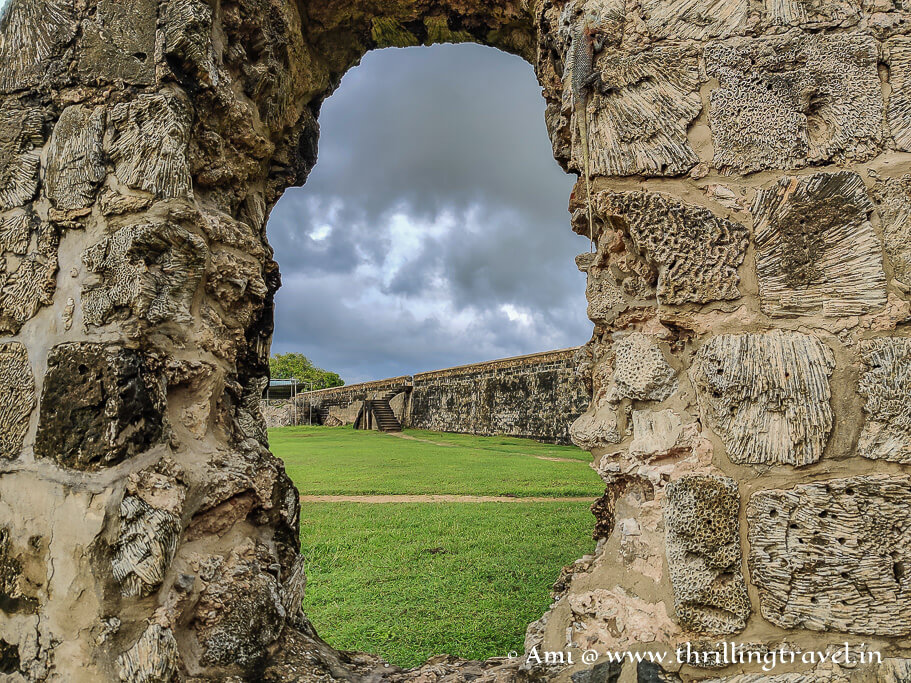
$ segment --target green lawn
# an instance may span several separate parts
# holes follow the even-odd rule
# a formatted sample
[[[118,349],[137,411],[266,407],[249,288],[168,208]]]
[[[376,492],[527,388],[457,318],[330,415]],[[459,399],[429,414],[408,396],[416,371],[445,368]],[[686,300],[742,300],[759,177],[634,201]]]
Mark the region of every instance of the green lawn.
[[[545,496],[599,496],[604,488],[589,466],[592,456],[574,447],[552,446],[527,440],[498,437],[478,437],[409,430],[405,433],[418,438],[454,444],[447,446],[408,440],[372,431],[355,430],[350,427],[291,427],[270,430],[271,452],[284,460],[289,474],[303,494],[319,495],[434,494]],[[543,461],[535,456],[566,458],[573,462]]]
[[[302,512],[302,552],[307,556],[308,583],[304,607],[321,636],[336,648],[373,652],[400,666],[415,666],[435,654],[447,653],[473,659],[505,655],[512,650],[521,651],[526,625],[541,616],[550,604],[550,589],[562,567],[594,549],[591,533],[594,524],[587,503],[527,503],[389,504],[321,503],[306,504]]]
[[[336,648],[373,652],[400,666],[413,666],[436,654],[447,653],[474,659],[521,651],[526,624],[542,615],[550,602],[550,588],[563,566],[594,549],[591,533],[594,523],[587,500],[575,502],[433,503],[303,503],[301,518],[302,551],[307,559],[308,583],[304,607],[321,636]],[[552,446],[519,439],[408,431],[414,437],[453,445],[442,446],[347,428],[297,427],[269,431],[273,452],[284,459],[289,473],[303,493],[361,495],[446,493],[467,495],[586,496],[593,500],[605,487],[588,465],[589,455],[572,448]],[[533,456],[568,458],[571,462],[546,461]]]

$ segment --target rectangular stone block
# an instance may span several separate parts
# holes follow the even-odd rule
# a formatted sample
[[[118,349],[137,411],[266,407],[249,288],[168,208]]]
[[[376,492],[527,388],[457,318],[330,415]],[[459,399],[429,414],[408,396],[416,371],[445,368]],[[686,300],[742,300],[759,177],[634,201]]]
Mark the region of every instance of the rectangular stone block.
[[[589,146],[592,175],[621,176],[637,175],[670,176],[684,174],[700,161],[687,138],[687,127],[703,111],[699,90],[703,80],[695,51],[661,46],[633,55],[623,51],[611,49],[604,50],[596,59],[595,70],[600,73],[600,83],[591,99],[589,111],[577,110],[573,118],[571,134],[573,140],[572,167],[583,170],[583,145],[575,116],[588,115]],[[565,96],[570,98],[568,85]]]
[[[911,479],[905,476],[870,475],[799,485],[790,490],[763,490],[751,496],[747,511],[751,579],[759,591],[762,616],[779,627],[891,637],[911,635]]]
[[[878,48],[873,37],[857,34],[823,36],[796,31],[760,38],[732,39],[711,44],[705,48],[706,73],[719,80],[719,87],[712,92],[709,117],[714,147],[714,164],[718,169],[742,172],[798,168],[811,163],[869,159],[877,154],[882,144],[883,97],[877,68]]]
[[[888,41],[884,46],[885,60],[890,70],[890,76],[889,83],[892,89],[889,100],[887,119],[891,134],[898,149],[911,152],[911,37],[905,36],[899,36]]]
[[[720,634],[737,633],[745,627],[751,608],[741,568],[741,552],[739,532],[739,497],[737,484],[732,478],[710,475],[689,475],[667,485],[664,515],[666,530],[666,556],[674,593],[676,618],[684,628],[701,633]]]
[[[829,378],[836,364],[831,350],[817,338],[793,332],[779,333],[723,335],[709,339],[698,351],[691,370],[703,419],[720,437],[732,462],[740,464],[786,464],[800,466],[819,461],[833,426]]]
[[[145,191],[165,199],[192,198],[192,183],[188,154],[188,146],[192,120],[187,102],[179,96],[156,94],[140,94],[132,100],[114,105],[109,110],[108,129],[105,139],[105,150],[113,162],[115,175],[120,182],[134,189]]]
[[[886,280],[883,268],[882,245],[869,219],[875,208],[858,173],[843,171],[800,177],[784,176],[773,187],[758,192],[753,207],[755,239],[762,311],[774,316],[825,315],[831,317],[863,314],[878,310],[886,304]]]
[[[744,225],[717,215],[707,208],[682,202],[672,196],[655,192],[636,191],[632,192],[603,192],[596,195],[595,207],[598,215],[611,221],[613,225],[623,229],[645,262],[657,272],[657,296],[659,303],[673,305],[737,299],[741,296],[738,286],[740,279],[738,271],[745,257],[749,233]]]
[[[911,338],[888,337],[861,341],[861,352],[865,369],[859,382],[858,391],[866,399],[864,408],[865,422],[858,444],[858,453],[867,458],[911,464]]]
[[[40,415],[34,449],[36,457],[49,459],[64,467],[87,471],[95,471],[111,466],[151,448],[167,437],[164,378],[141,353],[115,345],[83,342],[59,344],[50,351],[41,399]]]

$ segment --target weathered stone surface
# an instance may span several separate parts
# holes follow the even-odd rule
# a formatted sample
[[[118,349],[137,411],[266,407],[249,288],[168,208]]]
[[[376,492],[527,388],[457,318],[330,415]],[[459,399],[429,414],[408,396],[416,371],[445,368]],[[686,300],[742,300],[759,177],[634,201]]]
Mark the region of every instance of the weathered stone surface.
[[[37,216],[33,211],[26,209],[17,209],[0,216],[0,250],[21,256],[27,254],[32,233],[37,231],[40,222]]]
[[[617,683],[622,673],[623,666],[623,662],[603,662],[587,670],[576,672],[571,675],[571,679],[572,683]]]
[[[163,580],[167,569],[175,553],[181,529],[180,519],[171,512],[151,507],[140,498],[128,495],[123,498],[120,508],[121,522],[120,535],[116,544],[112,564],[114,578],[121,584],[121,591],[124,596],[142,596],[150,594]]]
[[[790,490],[764,490],[752,495],[748,507],[751,579],[759,590],[762,616],[777,626],[884,636],[905,636],[911,633],[911,551],[907,530],[911,524],[911,481],[906,477],[868,475],[799,485]]]
[[[589,118],[589,144],[592,175],[681,175],[699,161],[687,138],[687,127],[701,112],[702,106],[699,91],[701,80],[696,54],[678,48],[659,47],[634,55],[609,48],[598,56],[595,67],[600,74],[601,85],[591,103],[590,111],[584,112]],[[578,136],[578,126],[573,122],[573,141],[572,167],[582,170],[582,144]],[[566,87],[564,97],[569,97],[570,88]]]
[[[254,439],[265,447],[268,447],[268,441],[267,426],[259,406],[261,398],[265,391],[269,381],[268,376],[262,376],[249,379],[245,384],[236,387],[239,400],[235,405],[235,419],[240,435],[246,439]]]
[[[889,40],[884,46],[885,60],[889,67],[891,92],[888,104],[887,119],[890,131],[898,149],[911,152],[911,37],[905,36],[899,36]]]
[[[769,169],[790,169],[827,161],[866,160],[877,154],[882,140],[883,97],[877,69],[878,49],[872,37],[856,34],[821,36],[794,31],[778,36],[734,40],[709,44],[705,52],[707,74],[719,80],[719,87],[712,92],[709,116],[714,146],[714,165],[721,170],[747,172]]]
[[[206,270],[205,285],[206,292],[217,302],[223,313],[223,319],[229,319],[233,324],[246,327],[251,324],[259,312],[268,293],[268,288],[264,279],[262,265],[256,258],[241,256],[228,250],[217,249],[212,251],[208,266]]]
[[[307,584],[306,573],[306,562],[303,556],[299,556],[287,578],[283,581],[283,605],[289,622],[297,628],[306,628],[307,620],[303,610],[303,600]]]
[[[572,443],[585,450],[591,450],[597,448],[620,443],[623,437],[619,428],[618,419],[615,409],[607,403],[600,403],[591,407],[573,422],[569,431]]]
[[[105,148],[114,163],[114,172],[119,181],[136,190],[142,190],[162,198],[186,198],[192,195],[192,186],[187,155],[191,120],[187,103],[176,96],[161,94],[146,94],[138,96],[130,102],[114,105],[109,111],[109,130],[105,140]]]
[[[618,225],[627,233],[635,248],[657,271],[657,294],[660,304],[703,303],[716,300],[736,299],[740,296],[738,268],[744,260],[748,239],[748,231],[743,225],[717,216],[708,209],[684,203],[668,195],[650,192],[626,192],[622,193],[601,193],[596,198],[597,213]]]
[[[0,531],[0,609],[7,614],[34,614],[38,612],[42,591],[47,582],[46,576],[47,546],[46,542],[39,538],[33,538],[26,548],[17,547],[8,528],[2,527]]]
[[[179,661],[178,645],[171,630],[153,622],[134,645],[117,659],[119,680],[129,683],[170,683],[176,677]]]
[[[624,294],[617,282],[616,278],[609,268],[599,267],[606,264],[602,262],[586,269],[587,278],[586,289],[586,297],[588,302],[587,313],[588,318],[593,322],[606,321],[612,318],[617,310],[624,305],[626,301]]]
[[[629,455],[646,461],[686,454],[692,449],[699,433],[699,423],[684,424],[681,416],[672,410],[651,410],[646,409],[632,411],[633,439],[629,446]]]
[[[40,148],[44,142],[44,112],[38,107],[22,107],[16,102],[3,103],[0,107],[0,209],[9,209],[19,207],[32,200],[37,190],[39,178]]]
[[[366,656],[337,654],[316,636],[299,607],[306,579],[298,552],[299,497],[279,462],[268,454],[256,399],[266,369],[277,275],[264,232],[267,215],[288,185],[303,183],[315,161],[320,105],[350,67],[376,45],[472,40],[505,48],[534,61],[548,101],[547,124],[560,164],[579,170],[578,113],[590,124],[595,176],[597,219],[598,254],[583,260],[594,332],[579,370],[592,407],[573,427],[574,439],[601,454],[597,468],[609,489],[596,507],[598,548],[560,577],[555,607],[530,636],[542,649],[670,647],[688,637],[672,619],[666,572],[670,566],[682,624],[730,634],[750,614],[737,561],[737,497],[728,480],[703,477],[721,464],[702,428],[711,426],[742,462],[807,464],[820,456],[831,428],[829,374],[843,383],[833,401],[843,419],[832,461],[811,470],[900,469],[900,465],[842,456],[860,431],[861,401],[852,380],[860,374],[869,414],[858,449],[878,452],[902,436],[903,361],[898,353],[881,360],[862,339],[908,334],[907,213],[883,214],[890,296],[883,310],[884,276],[870,274],[869,205],[842,188],[818,200],[832,220],[809,231],[776,223],[776,236],[793,246],[781,295],[763,311],[746,228],[719,216],[743,214],[757,187],[777,179],[785,166],[852,164],[873,179],[906,171],[903,36],[909,33],[907,8],[892,0],[653,0],[322,2],[279,0],[90,0],[86,2],[11,0],[0,23],[0,90],[16,88],[0,105],[0,334],[20,333],[38,369],[52,350],[40,415],[1,478],[0,565],[0,671],[32,680],[235,680],[294,681],[347,680],[514,682],[525,678],[515,664],[480,664],[441,658],[404,673]],[[429,390],[457,428],[472,404],[492,431],[518,433],[532,414],[536,432],[565,430],[572,409],[551,399],[545,382],[502,381],[509,399],[487,401],[477,374],[452,372]],[[565,85],[567,29],[592,41],[596,76],[587,111],[575,112]],[[904,553],[906,500],[876,517],[860,509],[845,518],[890,551]],[[867,612],[867,599],[906,617],[905,591],[857,581],[853,612]],[[775,326],[838,337],[838,373],[823,342],[790,333],[772,343],[758,333]],[[904,575],[905,560],[864,548],[856,553],[880,575]],[[740,358],[721,342],[711,356],[706,336],[743,335]],[[674,679],[656,667],[627,665],[623,678]],[[763,172],[755,178],[719,180],[707,162],[712,154],[723,172]],[[817,571],[816,558],[786,567],[798,580]],[[695,350],[698,385],[676,376]],[[816,262],[819,243],[846,260]],[[660,520],[668,481],[671,485],[668,528]],[[186,475],[153,467],[172,457]],[[789,471],[780,467],[763,476],[786,483]],[[868,675],[909,678],[907,667]],[[877,66],[877,41],[899,36],[884,51]],[[795,506],[794,517],[833,511]],[[716,80],[712,113],[700,110]],[[571,202],[580,233],[580,193]],[[883,649],[899,651],[904,641],[882,641]],[[81,287],[84,330],[76,323]],[[733,466],[744,482],[757,472]],[[788,634],[804,646],[813,635]],[[696,418],[696,398],[710,417]],[[767,220],[792,220],[777,209]]]
[[[641,661],[637,663],[637,683],[682,683],[680,676],[673,672],[666,671],[657,663],[646,661]]]
[[[176,60],[184,73],[193,73],[200,81],[212,85],[217,80],[214,52],[210,35],[212,28],[212,11],[208,4],[200,0],[168,0],[163,7],[164,22],[164,34],[163,38],[165,55],[171,60]]]
[[[278,582],[266,569],[273,561],[262,546],[249,542],[231,553],[229,558],[214,558],[211,564],[204,568],[201,577],[207,584],[200,596],[194,623],[203,652],[202,658],[203,664],[235,667],[246,671],[262,663],[268,653],[267,648],[279,638],[286,617]]]
[[[166,430],[164,382],[152,366],[152,361],[138,352],[117,346],[94,343],[66,343],[52,348],[48,358],[48,369],[44,379],[38,430],[34,448],[37,457],[52,459],[64,467],[92,471],[113,465],[150,448],[161,441]]]
[[[32,318],[42,306],[50,305],[56,288],[56,274],[58,267],[57,253],[60,236],[55,226],[41,221],[31,208],[10,212],[0,219],[0,245],[4,259],[0,259],[0,332],[17,333],[25,322]]]
[[[575,420],[570,427],[570,437],[575,444],[584,449],[592,449],[622,442],[628,431],[626,415],[630,401],[664,401],[676,391],[679,385],[676,372],[668,363],[654,336],[638,332],[634,332],[616,342],[610,354],[601,359],[592,372],[594,384],[593,397],[587,411]]]
[[[120,81],[140,85],[148,85],[153,82],[155,73],[155,44],[158,4],[157,0],[134,0],[128,4],[115,0],[99,0],[92,19],[82,22],[78,61],[76,67],[82,79],[87,82],[101,82]]]
[[[75,6],[67,0],[14,0],[5,9],[0,26],[0,64],[4,65],[0,73],[0,92],[7,93],[33,85],[54,73],[62,66],[53,63],[76,33]]]
[[[729,634],[738,632],[744,628],[751,611],[750,603],[741,569],[741,553],[739,531],[739,499],[737,482],[730,478],[710,475],[689,475],[667,485],[665,511],[667,563],[674,590],[676,616],[681,625],[692,631],[716,634]]]
[[[886,283],[882,261],[882,246],[869,220],[874,208],[860,175],[849,171],[798,177],[785,176],[772,188],[758,192],[753,209],[761,303],[763,311],[772,315],[789,316],[819,314],[830,316],[858,315],[882,308],[886,302]]]
[[[670,367],[654,337],[641,333],[633,333],[617,343],[614,349],[615,361],[611,382],[607,389],[606,399],[610,402],[618,402],[624,399],[630,399],[642,401],[664,401],[677,389],[676,371]]]
[[[88,270],[98,276],[83,286],[82,301],[83,318],[86,326],[100,326],[131,315],[156,325],[168,321],[187,322],[191,320],[190,309],[205,268],[207,249],[203,238],[174,223],[146,223],[124,227],[85,251],[82,258]]]
[[[820,664],[815,668],[800,672],[774,673],[774,669],[767,673],[738,674],[705,680],[705,683],[905,683],[911,675],[911,660],[894,658],[884,658],[879,662],[873,652],[881,653],[868,647],[864,649],[851,647],[851,664],[844,663],[844,647],[830,645],[819,652],[825,655],[826,662]],[[866,659],[860,660],[862,652]]]
[[[103,159],[102,138],[104,131],[104,110],[101,106],[93,109],[74,105],[66,108],[62,113],[53,131],[48,150],[48,164],[45,180],[45,193],[58,210],[75,210],[87,208],[92,204],[97,187],[105,178],[106,172]]]
[[[864,407],[866,418],[857,448],[859,454],[865,457],[911,464],[911,380],[911,338],[877,338],[861,342],[861,351],[865,368],[858,386],[858,391],[866,400]]]
[[[795,26],[814,29],[826,27],[852,26],[857,23],[860,18],[861,13],[859,0],[764,0],[765,10],[767,14],[766,20],[773,25]]]
[[[744,32],[749,28],[748,16],[749,4],[748,0],[642,0],[641,6],[650,34],[658,38],[685,39],[695,39],[699,40],[718,37],[722,38]]]
[[[8,459],[18,458],[28,426],[31,413],[35,406],[35,385],[26,348],[17,342],[0,344],[0,457]]]
[[[574,647],[587,647],[597,644],[604,644],[608,647],[622,649],[648,642],[664,643],[671,641],[680,630],[668,615],[664,603],[654,603],[630,593],[620,586],[609,589],[605,588],[570,593],[566,599],[571,612],[571,627],[566,635],[573,638]],[[618,629],[617,624],[623,624],[625,628]]]
[[[703,417],[708,425],[719,435],[733,463],[806,465],[819,460],[833,426],[833,414],[830,404],[831,391],[828,380],[835,366],[833,352],[815,337],[791,332],[715,336],[699,349],[691,371]]]
[[[911,287],[911,176],[904,176],[900,178],[886,178],[878,180],[872,189],[872,196],[878,205],[881,222],[885,250],[892,268],[892,276],[907,287]]]
[[[573,350],[565,350],[417,374],[413,378],[413,389],[400,410],[395,404],[394,411],[401,415],[406,427],[491,435],[499,434],[531,438],[558,443],[569,443],[568,427],[587,407],[589,398],[586,389],[576,376]],[[323,392],[320,405],[329,408],[336,406],[340,408],[366,398],[375,391],[377,397],[396,388],[396,380],[390,380],[389,386],[359,389],[355,387]],[[403,378],[399,378],[397,386],[402,387]]]

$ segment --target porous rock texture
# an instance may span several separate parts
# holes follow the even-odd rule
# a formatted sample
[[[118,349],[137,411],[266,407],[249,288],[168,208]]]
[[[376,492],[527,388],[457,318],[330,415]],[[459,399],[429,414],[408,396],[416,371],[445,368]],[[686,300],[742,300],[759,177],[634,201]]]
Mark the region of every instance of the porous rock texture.
[[[699,303],[740,298],[738,269],[744,259],[747,246],[747,229],[739,223],[719,217],[704,207],[688,205],[660,193],[630,192],[599,197],[599,215],[610,217],[615,225],[625,233],[634,248],[657,273],[656,294],[659,302],[668,304]]]
[[[706,74],[719,80],[719,88],[712,92],[709,113],[715,152],[713,162],[719,169],[742,172],[799,168],[811,163],[852,160],[863,161],[876,155],[883,138],[882,122],[884,105],[877,68],[878,46],[871,36],[857,33],[824,36],[796,30],[784,34],[714,42],[705,48]]]
[[[911,480],[906,476],[868,475],[798,485],[790,490],[762,490],[751,497],[747,512],[749,530],[751,578],[759,590],[761,612],[766,619],[785,628],[828,629],[857,634],[906,637],[911,631],[911,576],[905,569],[911,566],[911,543],[907,531],[911,522]]]
[[[477,681],[705,680],[906,680],[910,658],[908,616],[907,341],[911,317],[908,241],[909,192],[908,7],[895,0],[118,0],[9,0],[0,19],[0,335],[0,675],[22,681]],[[521,657],[477,663],[441,656],[407,672],[366,654],[340,653],[321,640],[300,607],[306,582],[299,550],[299,495],[269,448],[258,399],[267,376],[275,292],[281,280],[264,232],[267,216],[287,187],[303,184],[316,161],[320,106],[367,51],[377,48],[469,41],[504,49],[532,63],[544,92],[546,124],[558,164],[579,173],[585,143],[591,154],[591,198],[581,182],[570,199],[572,229],[595,242],[579,259],[594,335],[576,357],[592,405],[569,433],[592,454],[606,492],[593,506],[596,545],[591,554],[567,566],[554,586],[553,605],[527,632],[526,648],[574,653],[572,665],[538,667]],[[856,637],[872,640],[889,656],[880,667],[797,664],[780,673],[746,661],[716,669],[581,665],[581,650],[665,650],[736,633],[757,652],[779,646],[826,651]],[[574,72],[573,45],[591,53],[592,74]],[[588,90],[578,99],[568,86],[575,78]],[[741,549],[750,557],[748,578],[738,561]]]
[[[34,380],[26,349],[23,345],[14,342],[0,345],[0,421],[5,426],[0,435],[0,456],[9,459],[18,458],[28,429],[30,416],[36,402]]]
[[[36,457],[52,459],[62,466],[85,470],[91,470],[109,466],[146,450],[163,440],[166,431],[164,386],[160,374],[154,371],[154,361],[128,349],[95,343],[67,343],[53,348],[48,357],[48,369],[44,379],[41,407],[34,449]]]
[[[746,586],[740,567],[742,559],[738,527],[739,495],[736,481],[729,478],[710,475],[689,475],[668,484],[665,502],[666,549],[668,568],[674,591],[676,617],[682,626],[696,632],[720,635],[736,633],[742,630],[751,611]]]
[[[858,386],[858,391],[865,399],[864,411],[866,420],[858,443],[858,453],[864,457],[911,464],[911,365],[911,338],[884,337],[866,340],[861,343],[862,360],[865,368]]]
[[[900,178],[884,178],[877,181],[872,190],[872,195],[878,206],[883,236],[883,246],[892,266],[894,278],[905,288],[911,288],[911,176],[905,175]]]

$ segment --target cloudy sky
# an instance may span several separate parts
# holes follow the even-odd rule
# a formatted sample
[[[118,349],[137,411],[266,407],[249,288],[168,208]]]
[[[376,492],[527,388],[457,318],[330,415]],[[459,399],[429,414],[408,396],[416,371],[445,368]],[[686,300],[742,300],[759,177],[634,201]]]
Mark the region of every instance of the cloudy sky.
[[[575,267],[573,257],[589,247],[585,239],[571,233],[566,207],[574,178],[563,173],[553,158],[544,123],[544,102],[531,67],[519,58],[474,44],[374,51],[345,76],[340,88],[322,107],[319,160],[305,187],[290,189],[273,211],[267,229],[284,282],[277,298],[274,353],[301,351],[319,366],[338,372],[349,383],[582,344],[590,337],[591,325],[585,317],[584,277]]]

